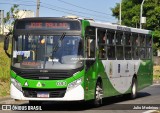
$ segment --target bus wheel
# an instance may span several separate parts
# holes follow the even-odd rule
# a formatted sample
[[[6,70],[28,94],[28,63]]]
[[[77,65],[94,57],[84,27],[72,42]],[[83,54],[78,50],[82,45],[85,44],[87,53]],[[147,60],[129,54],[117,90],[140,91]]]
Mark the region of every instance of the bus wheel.
[[[134,99],[136,98],[137,94],[137,82],[136,78],[133,78],[132,82],[131,91],[131,98]]]
[[[101,105],[102,105],[103,91],[102,84],[99,80],[96,85],[95,93],[94,106],[97,107]]]
[[[42,101],[29,101],[29,105],[31,105],[36,106],[34,105],[40,106],[42,103]]]

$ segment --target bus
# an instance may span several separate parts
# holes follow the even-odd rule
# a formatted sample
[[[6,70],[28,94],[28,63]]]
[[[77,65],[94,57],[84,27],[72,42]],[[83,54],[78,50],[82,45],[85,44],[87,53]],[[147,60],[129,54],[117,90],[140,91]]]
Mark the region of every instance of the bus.
[[[31,18],[17,19],[14,25],[14,29],[12,35],[12,51],[10,55],[7,51],[8,49],[10,33],[6,36],[4,43],[4,49],[6,53],[11,59],[11,65],[10,74],[11,78],[10,91],[11,98],[18,100],[29,100],[29,103],[33,105],[40,104],[45,101],[87,101],[91,100],[96,107],[102,104],[104,98],[114,96],[125,94],[129,94],[131,98],[136,98],[138,91],[152,84],[153,78],[152,46],[152,31],[141,29],[101,22],[96,22],[93,20],[76,18],[56,17],[35,17]]]

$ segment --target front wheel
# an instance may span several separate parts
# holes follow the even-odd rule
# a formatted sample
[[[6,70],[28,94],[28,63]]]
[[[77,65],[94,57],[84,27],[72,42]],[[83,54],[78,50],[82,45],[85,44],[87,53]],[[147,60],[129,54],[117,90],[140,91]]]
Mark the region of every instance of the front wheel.
[[[131,98],[134,99],[137,97],[137,82],[136,78],[133,78],[132,82],[131,91]]]
[[[99,80],[96,85],[95,92],[94,106],[97,107],[101,105],[102,105],[103,91],[102,84]]]

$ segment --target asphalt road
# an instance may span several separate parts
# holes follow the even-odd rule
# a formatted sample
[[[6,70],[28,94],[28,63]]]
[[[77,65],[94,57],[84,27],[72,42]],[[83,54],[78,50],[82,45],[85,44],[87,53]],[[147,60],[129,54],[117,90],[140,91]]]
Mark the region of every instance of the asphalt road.
[[[45,110],[46,112],[47,113],[52,112],[56,113],[57,112],[63,112],[67,113],[74,112],[80,112],[91,113],[89,112],[96,113],[98,112],[103,113],[140,113],[145,112],[151,109],[151,107],[156,109],[158,105],[160,110],[160,83],[159,85],[157,84],[158,85],[153,85],[138,92],[138,95],[136,99],[132,100],[129,99],[128,95],[127,95],[116,97],[105,98],[103,102],[104,103],[101,107],[95,108],[90,105],[90,103],[68,102],[63,103],[61,102],[56,103],[54,102],[44,102],[42,105],[42,110]],[[4,100],[0,101],[0,104],[18,104],[22,106],[30,105],[28,103],[28,101],[16,101],[8,99],[9,100]],[[6,112],[11,113],[17,112],[17,111],[5,111]],[[133,110],[135,107],[135,109],[137,108],[139,110]],[[4,111],[0,111],[0,113],[3,112],[5,112]],[[145,106],[146,108],[142,110]],[[22,111],[18,111],[19,112],[24,112]],[[35,112],[37,111],[32,111]],[[30,112],[29,110],[28,112]],[[155,111],[154,113],[156,113]]]

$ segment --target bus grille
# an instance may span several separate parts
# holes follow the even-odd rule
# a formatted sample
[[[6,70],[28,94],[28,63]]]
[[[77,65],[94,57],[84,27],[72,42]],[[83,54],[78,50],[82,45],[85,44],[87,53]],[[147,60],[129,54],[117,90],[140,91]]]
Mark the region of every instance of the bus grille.
[[[37,98],[37,93],[40,92],[44,92],[49,93],[49,98],[60,98],[64,97],[65,91],[66,93],[66,88],[60,89],[46,89],[48,90],[44,89],[35,89],[23,88],[23,94],[25,97],[36,98]]]
[[[19,76],[26,79],[39,80],[63,80],[73,76],[73,74],[77,72],[82,70],[83,68],[83,66],[79,68],[70,70],[47,70],[47,72],[41,72],[41,70],[39,69],[22,69],[16,68],[12,66],[11,65],[11,69]]]
[[[51,73],[37,73],[33,74],[32,72],[32,74],[28,73],[29,74],[25,73],[24,75],[23,72],[20,76],[26,79],[42,80],[60,80],[68,78],[72,76],[72,75],[69,74],[65,72],[53,72]]]

